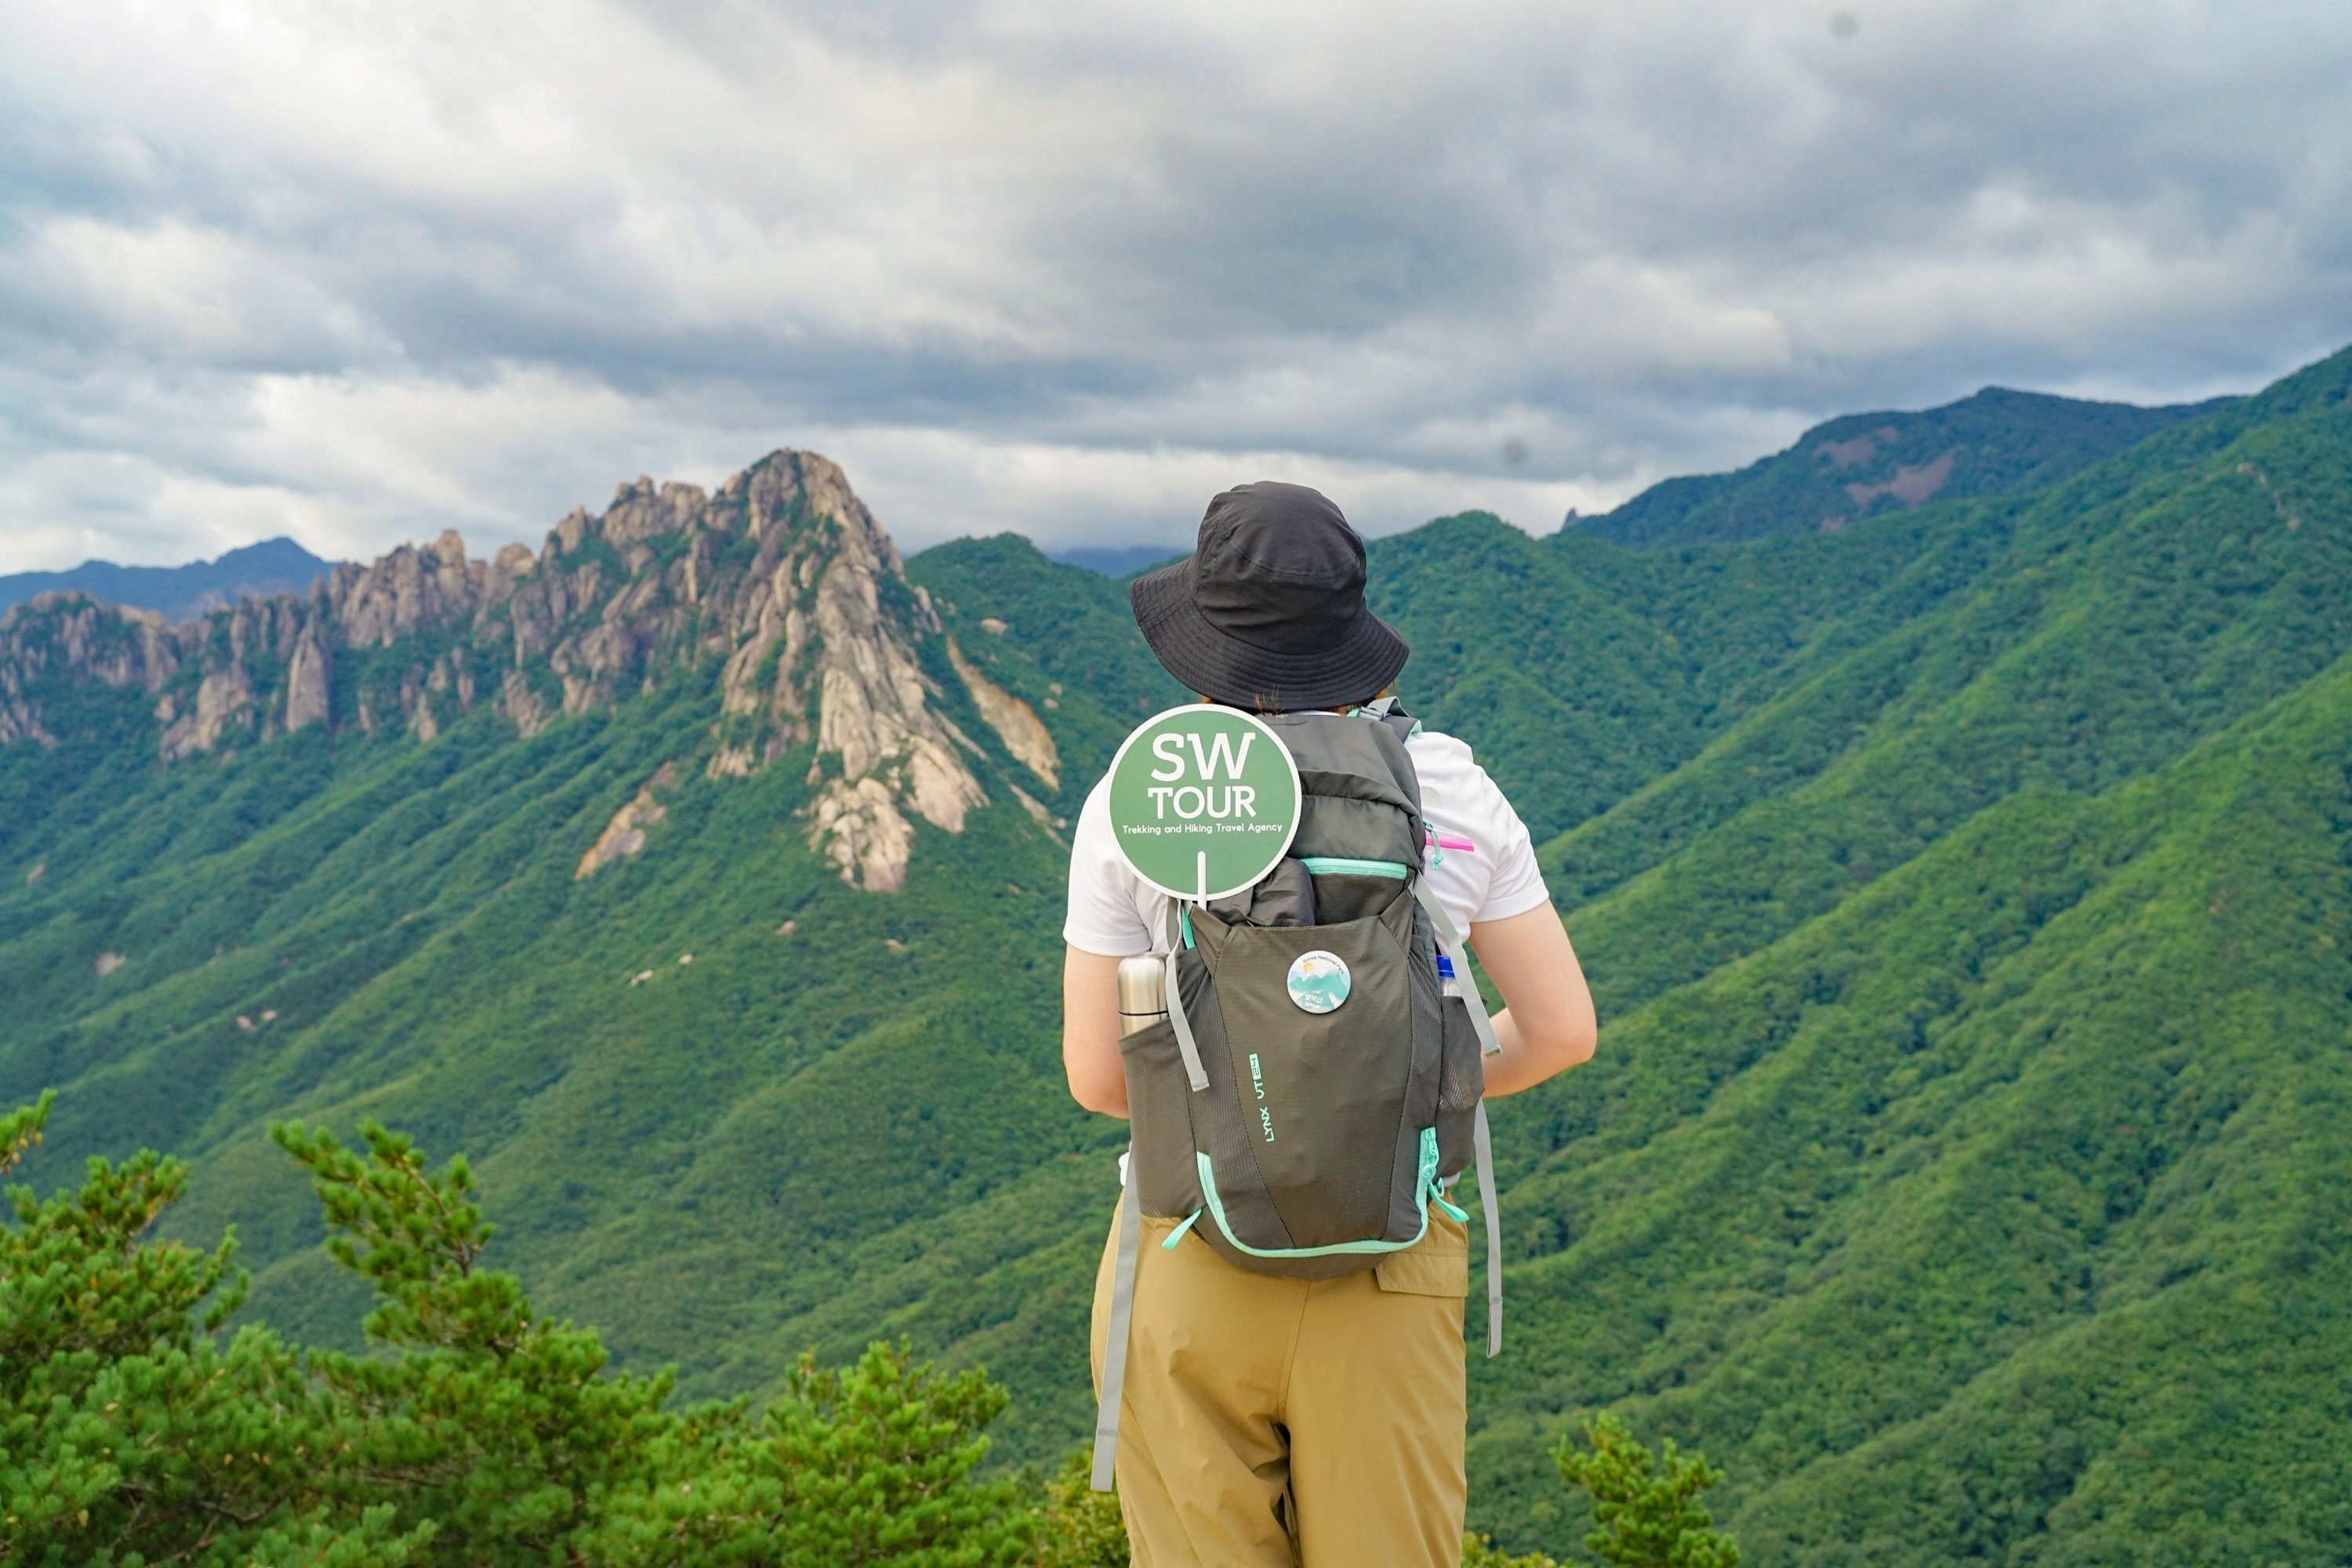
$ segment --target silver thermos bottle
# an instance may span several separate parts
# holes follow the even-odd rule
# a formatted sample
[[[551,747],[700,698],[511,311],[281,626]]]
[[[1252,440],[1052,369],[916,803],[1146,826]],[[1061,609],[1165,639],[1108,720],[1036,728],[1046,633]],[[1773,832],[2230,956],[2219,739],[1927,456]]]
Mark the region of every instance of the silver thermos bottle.
[[[1164,955],[1140,955],[1123,959],[1118,965],[1117,986],[1121,1037],[1131,1035],[1167,1016]]]

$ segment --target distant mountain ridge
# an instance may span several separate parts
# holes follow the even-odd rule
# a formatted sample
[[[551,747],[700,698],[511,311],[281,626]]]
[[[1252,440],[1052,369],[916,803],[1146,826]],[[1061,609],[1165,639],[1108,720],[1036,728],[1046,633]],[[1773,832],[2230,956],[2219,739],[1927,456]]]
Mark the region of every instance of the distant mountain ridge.
[[[1050,558],[1062,563],[1078,566],[1107,577],[1120,579],[1149,566],[1181,558],[1190,553],[1188,547],[1144,544],[1140,545],[1067,548],[1050,552]]]
[[[1654,486],[1605,515],[1572,521],[1568,528],[1638,549],[1694,545],[1840,529],[1864,517],[1940,500],[2032,491],[2065,479],[2172,425],[2226,405],[2231,399],[2150,407],[1988,387],[1967,399],[1919,412],[1876,412],[1841,416],[1808,430],[1792,447],[1734,472],[1670,479]]]
[[[175,624],[235,604],[241,599],[305,592],[335,566],[289,538],[278,537],[229,551],[214,560],[168,567],[124,566],[96,559],[65,571],[0,574],[0,613],[47,592],[80,592],[106,603],[155,612]]]

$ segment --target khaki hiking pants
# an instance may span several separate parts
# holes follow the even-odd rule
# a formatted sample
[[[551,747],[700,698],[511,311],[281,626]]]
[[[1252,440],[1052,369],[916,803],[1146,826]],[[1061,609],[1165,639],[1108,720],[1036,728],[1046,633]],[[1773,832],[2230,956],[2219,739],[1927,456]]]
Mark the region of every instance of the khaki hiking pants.
[[[1433,1206],[1429,1235],[1372,1270],[1315,1283],[1261,1276],[1231,1265],[1195,1235],[1163,1251],[1177,1220],[1144,1217],[1116,1458],[1116,1488],[1138,1568],[1458,1568],[1466,1495],[1464,1307],[1469,1266],[1465,1228]],[[1093,1299],[1092,1362],[1099,1392],[1116,1249],[1116,1215]]]

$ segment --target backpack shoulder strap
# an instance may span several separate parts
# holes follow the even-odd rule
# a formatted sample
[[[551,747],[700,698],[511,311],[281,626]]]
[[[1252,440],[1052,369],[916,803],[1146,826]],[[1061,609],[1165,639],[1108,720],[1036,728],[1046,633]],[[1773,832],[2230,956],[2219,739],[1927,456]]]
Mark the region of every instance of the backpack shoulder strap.
[[[1139,1183],[1132,1167],[1131,1152],[1120,1157],[1123,1192],[1118,1212],[1117,1250],[1099,1403],[1092,1452],[1091,1490],[1111,1492],[1139,1258],[1140,1231]]]
[[[1474,1109],[1474,1152],[1486,1232],[1489,1358],[1499,1353],[1503,1314],[1500,1223],[1488,1120],[1483,1098]],[[1452,959],[1460,984],[1461,995],[1486,1057],[1499,1054],[1501,1049],[1468,961],[1466,942],[1423,879],[1416,880],[1416,900],[1430,918],[1442,950]]]
[[[1191,1089],[1194,1093],[1207,1089],[1209,1083],[1180,990],[1179,948],[1192,946],[1188,911],[1181,900],[1171,900],[1169,915],[1170,946],[1164,961],[1164,1001]]]
[[[1481,1204],[1485,1217],[1488,1319],[1487,1356],[1492,1358],[1500,1352],[1503,1318],[1503,1289],[1499,1208],[1494,1173],[1489,1124],[1483,1098],[1474,1110],[1474,1146]]]
[[[1391,696],[1365,704],[1356,711],[1381,723],[1391,731],[1400,742],[1407,742],[1422,730],[1423,725],[1403,708],[1399,699]]]

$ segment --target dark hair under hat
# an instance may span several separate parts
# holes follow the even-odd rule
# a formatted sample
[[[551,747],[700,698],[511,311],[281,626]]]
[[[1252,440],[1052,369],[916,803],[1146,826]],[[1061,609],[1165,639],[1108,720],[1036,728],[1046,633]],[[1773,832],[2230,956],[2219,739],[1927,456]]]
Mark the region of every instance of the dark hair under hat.
[[[1194,691],[1231,706],[1268,712],[1327,708],[1370,698],[1391,683],[1409,658],[1409,645],[1364,605],[1365,553],[1361,541],[1333,502],[1311,488],[1261,480],[1223,492],[1210,501],[1192,557],[1135,580],[1129,591],[1135,616],[1149,646],[1170,673]]]

